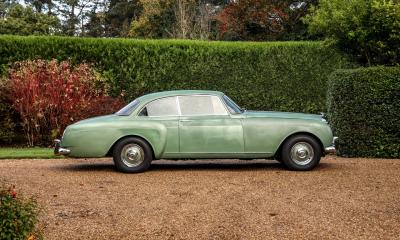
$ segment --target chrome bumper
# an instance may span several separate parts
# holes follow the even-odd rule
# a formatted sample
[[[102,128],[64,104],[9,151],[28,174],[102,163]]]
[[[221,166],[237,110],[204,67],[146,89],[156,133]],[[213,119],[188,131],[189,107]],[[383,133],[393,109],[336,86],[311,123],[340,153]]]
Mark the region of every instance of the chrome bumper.
[[[333,145],[325,148],[324,151],[325,154],[336,154],[336,147],[335,147],[337,139],[338,139],[338,137],[334,137],[333,140]]]
[[[66,148],[62,148],[61,145],[61,141],[59,139],[55,139],[54,142],[55,143],[54,150],[54,154],[57,155],[68,155],[70,152],[70,150]]]

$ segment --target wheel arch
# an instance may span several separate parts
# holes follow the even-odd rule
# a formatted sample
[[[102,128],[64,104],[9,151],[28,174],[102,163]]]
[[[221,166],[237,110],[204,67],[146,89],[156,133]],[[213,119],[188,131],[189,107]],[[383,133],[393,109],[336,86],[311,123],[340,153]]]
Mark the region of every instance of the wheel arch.
[[[297,135],[306,135],[310,137],[311,137],[317,141],[319,146],[320,146],[322,155],[324,156],[324,147],[322,142],[320,138],[314,134],[309,132],[295,132],[285,137],[283,141],[280,144],[278,148],[275,152],[274,157],[275,159],[279,159],[281,158],[280,154],[281,155],[282,148],[287,140],[288,140],[293,137]]]
[[[152,152],[152,158],[155,159],[154,147],[153,146],[147,139],[143,137],[138,135],[133,135],[133,134],[131,135],[126,135],[121,137],[114,142],[111,146],[106,155],[106,156],[111,157],[113,154],[114,147],[115,147],[117,143],[125,139],[130,138],[137,138],[142,140],[146,142],[149,146]]]

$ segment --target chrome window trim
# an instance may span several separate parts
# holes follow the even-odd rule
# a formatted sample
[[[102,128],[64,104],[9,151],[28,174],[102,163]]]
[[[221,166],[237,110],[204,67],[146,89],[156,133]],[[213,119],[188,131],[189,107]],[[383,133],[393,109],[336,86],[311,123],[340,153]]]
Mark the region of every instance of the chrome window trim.
[[[174,117],[191,117],[216,116],[229,116],[232,114],[231,113],[227,107],[225,102],[222,100],[220,95],[206,94],[179,94],[181,95],[166,96],[155,99],[152,100],[146,103],[145,104],[136,114],[136,117],[143,118],[155,118]],[[222,105],[224,106],[226,114],[224,115],[209,114],[205,115],[182,115],[180,107],[179,97],[183,97],[181,96],[208,96],[212,97],[213,96],[217,97]],[[146,106],[152,102],[165,98],[170,98],[172,97],[176,97],[177,101],[178,113],[181,115],[174,115],[154,116],[141,116],[139,115],[143,110]]]
[[[222,101],[228,110],[228,112],[232,115],[238,115],[244,113],[242,112],[238,112],[240,113],[234,112],[232,112],[227,105],[227,101],[224,97],[224,96],[226,97],[232,102],[240,109],[241,109],[241,107],[237,105],[237,103],[230,98],[230,97],[225,94],[224,94],[220,97],[222,97]]]

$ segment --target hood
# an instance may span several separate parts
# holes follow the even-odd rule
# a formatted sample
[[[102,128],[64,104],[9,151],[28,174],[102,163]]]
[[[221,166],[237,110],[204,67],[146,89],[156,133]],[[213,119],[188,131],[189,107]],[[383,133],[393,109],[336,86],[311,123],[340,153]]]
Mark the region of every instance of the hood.
[[[265,111],[264,111],[247,111],[243,114],[247,117],[260,117],[279,118],[285,118],[298,119],[317,120],[321,120],[322,116],[321,115],[313,114],[298,113],[286,112]]]

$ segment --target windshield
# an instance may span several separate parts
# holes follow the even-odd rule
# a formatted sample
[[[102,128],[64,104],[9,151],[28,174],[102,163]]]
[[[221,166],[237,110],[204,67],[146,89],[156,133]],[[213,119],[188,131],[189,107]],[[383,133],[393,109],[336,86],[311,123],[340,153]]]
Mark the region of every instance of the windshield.
[[[114,114],[121,116],[127,116],[131,114],[139,104],[140,101],[137,99],[135,99],[135,100],[131,102],[127,105],[121,109],[117,112]]]
[[[223,98],[225,102],[228,107],[230,112],[234,114],[239,114],[243,112],[244,110],[237,105],[233,100],[228,97],[229,96],[224,95]]]

